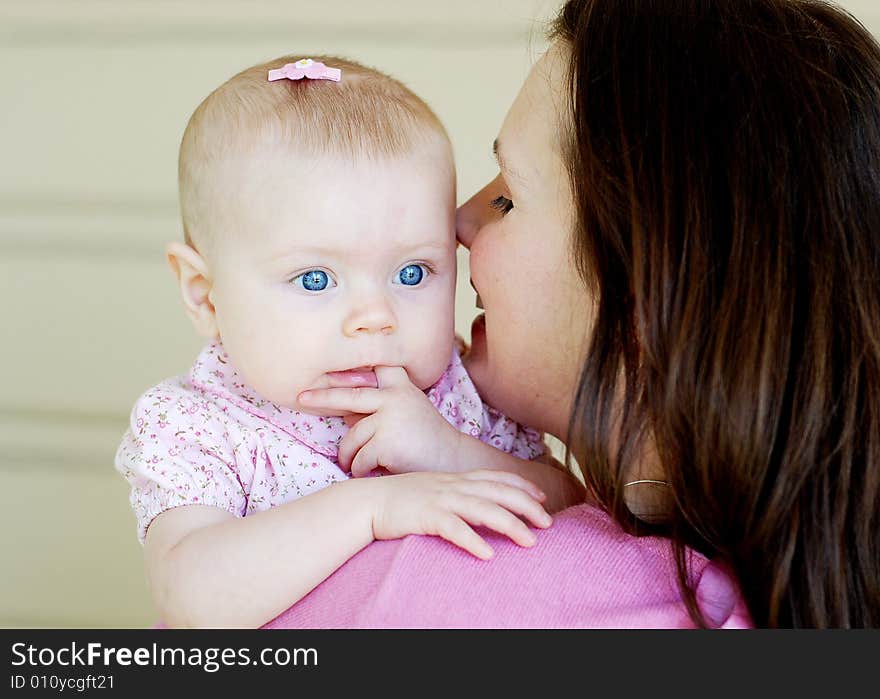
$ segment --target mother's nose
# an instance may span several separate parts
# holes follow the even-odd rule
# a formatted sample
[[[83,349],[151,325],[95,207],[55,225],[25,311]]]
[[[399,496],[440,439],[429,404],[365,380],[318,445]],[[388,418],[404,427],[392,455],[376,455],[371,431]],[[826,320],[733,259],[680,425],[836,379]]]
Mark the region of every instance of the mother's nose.
[[[490,214],[491,210],[489,206],[490,194],[488,186],[477,193],[458,208],[456,215],[456,237],[463,246],[470,249],[474,239],[482,226],[484,225],[486,216]]]

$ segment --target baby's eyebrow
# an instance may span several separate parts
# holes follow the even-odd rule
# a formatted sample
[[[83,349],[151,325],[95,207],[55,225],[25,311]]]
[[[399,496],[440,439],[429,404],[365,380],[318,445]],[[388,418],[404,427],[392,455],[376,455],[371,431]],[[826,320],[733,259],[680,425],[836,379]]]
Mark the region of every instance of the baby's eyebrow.
[[[526,181],[521,173],[511,167],[509,163],[505,158],[502,152],[501,146],[497,137],[493,142],[492,147],[492,151],[498,165],[501,170],[522,182]]]
[[[342,247],[331,247],[311,245],[296,245],[270,256],[266,261],[271,262],[284,262],[291,258],[298,258],[304,256],[319,256],[327,258],[342,258],[354,256],[358,257],[360,253],[355,251],[350,252]],[[450,249],[452,243],[426,242],[400,248],[392,251],[394,255],[409,256],[420,251],[428,251],[444,253]]]

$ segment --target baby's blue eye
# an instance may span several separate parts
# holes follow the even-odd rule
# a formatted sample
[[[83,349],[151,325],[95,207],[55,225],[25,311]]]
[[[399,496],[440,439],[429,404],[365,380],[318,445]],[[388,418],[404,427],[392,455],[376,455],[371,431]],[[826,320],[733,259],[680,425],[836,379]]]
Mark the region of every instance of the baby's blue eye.
[[[322,291],[331,286],[335,286],[335,282],[331,279],[327,273],[321,270],[311,270],[299,275],[292,280],[293,284],[307,291],[315,292]]]
[[[397,278],[402,285],[415,286],[421,283],[425,275],[424,266],[419,264],[409,264],[399,271]]]

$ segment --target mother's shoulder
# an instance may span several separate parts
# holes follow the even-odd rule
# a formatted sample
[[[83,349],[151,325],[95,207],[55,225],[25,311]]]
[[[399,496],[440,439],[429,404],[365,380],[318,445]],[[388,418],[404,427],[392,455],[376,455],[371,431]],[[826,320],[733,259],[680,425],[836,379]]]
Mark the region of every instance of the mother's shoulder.
[[[495,628],[648,627],[693,627],[678,590],[673,557],[667,540],[657,537],[633,537],[622,530],[605,512],[586,504],[558,512],[550,529],[537,531],[537,543],[531,548],[520,547],[498,533],[480,531],[496,552],[492,559],[484,562],[439,538],[420,536],[371,544],[307,596],[270,625],[286,627],[361,627],[384,628],[416,627]],[[708,592],[713,601],[711,621],[718,626],[727,623],[739,599],[731,578],[712,573]],[[699,583],[708,565],[706,558],[695,553],[691,557],[694,583]]]

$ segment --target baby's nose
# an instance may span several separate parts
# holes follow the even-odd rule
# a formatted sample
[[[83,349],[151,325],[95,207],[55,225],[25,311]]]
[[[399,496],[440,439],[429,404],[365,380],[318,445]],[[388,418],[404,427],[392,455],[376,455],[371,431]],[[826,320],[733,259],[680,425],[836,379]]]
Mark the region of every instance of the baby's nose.
[[[348,336],[355,336],[361,334],[391,334],[397,330],[397,320],[392,307],[386,298],[378,297],[366,300],[360,304],[349,313],[345,320],[343,330],[344,334]]]

